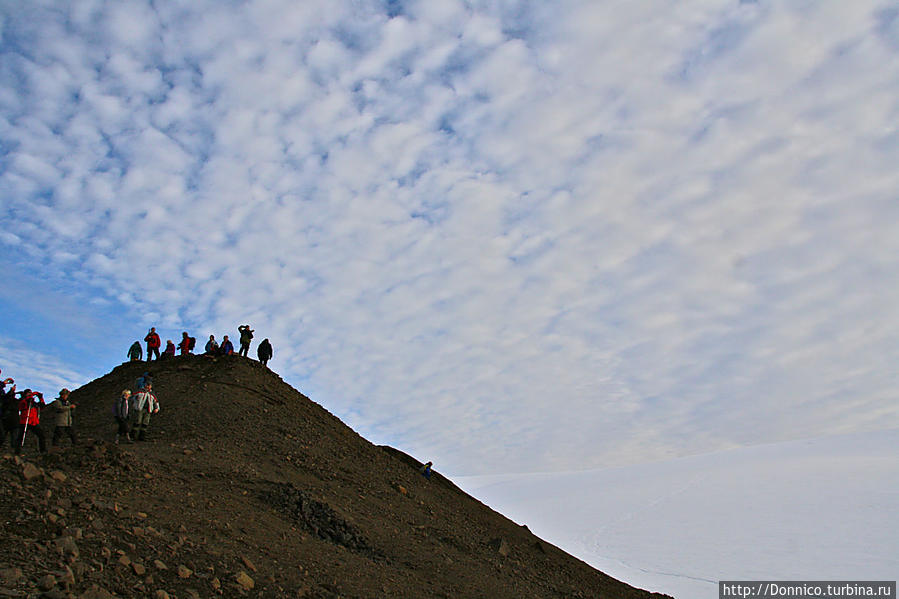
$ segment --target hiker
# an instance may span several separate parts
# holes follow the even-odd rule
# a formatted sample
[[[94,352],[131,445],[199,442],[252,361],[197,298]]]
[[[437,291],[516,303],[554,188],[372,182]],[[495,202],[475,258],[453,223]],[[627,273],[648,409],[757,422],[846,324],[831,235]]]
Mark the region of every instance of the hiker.
[[[4,446],[8,437],[10,448],[14,448],[17,437],[19,416],[18,409],[18,403],[16,399],[16,386],[12,378],[8,378],[3,380],[0,386],[0,447]],[[6,387],[7,383],[12,385],[8,390]]]
[[[143,357],[143,350],[139,341],[135,341],[131,346],[128,351],[127,356],[130,362],[141,361]]]
[[[138,378],[135,385],[137,390],[140,391],[145,389],[147,385],[152,383],[152,376],[150,372],[146,371]]]
[[[219,343],[215,340],[214,335],[210,335],[208,340],[205,346],[205,355],[213,356],[218,354],[219,350]]]
[[[257,354],[259,359],[263,364],[267,366],[267,362],[272,358],[273,354],[273,349],[270,343],[268,338],[265,338],[259,345],[257,349]]]
[[[419,469],[419,471],[425,478],[429,480],[431,476],[432,472],[432,463],[430,460]]]
[[[234,351],[233,345],[229,339],[228,335],[225,335],[219,349],[219,354],[226,356],[233,355]]]
[[[150,422],[151,415],[158,413],[160,408],[158,400],[152,391],[152,383],[148,383],[145,389],[139,391],[133,395],[131,407],[133,426],[132,425],[133,440],[138,441],[142,441],[146,440],[146,435]]]
[[[18,403],[19,417],[19,424],[18,435],[14,450],[15,454],[20,454],[24,445],[25,438],[28,431],[33,431],[38,438],[39,450],[42,453],[46,453],[46,439],[42,428],[40,424],[40,412],[46,405],[42,393],[27,389],[20,393],[20,399]]]
[[[189,336],[187,332],[183,332],[181,341],[177,346],[180,350],[180,355],[183,356],[191,353],[195,346],[196,339],[190,336]]]
[[[167,344],[165,349],[162,353],[162,358],[173,357],[175,356],[175,351],[176,347],[172,340],[167,340]]]
[[[156,331],[155,327],[151,327],[147,335],[144,339],[147,345],[147,362],[151,361],[154,353],[157,360],[160,358],[159,347],[160,349],[161,342],[160,338]]]
[[[253,337],[253,330],[247,324],[237,327],[240,335],[240,346],[239,355],[246,357],[248,357],[249,346]]]
[[[130,435],[129,423],[130,403],[130,399],[132,392],[126,388],[116,400],[113,407],[113,414],[118,426],[117,432],[115,438],[115,444],[119,443],[120,437],[124,435],[127,442],[131,443],[132,439]]]
[[[59,397],[52,403],[56,416],[56,424],[51,441],[51,445],[55,447],[60,443],[63,433],[66,433],[71,440],[72,446],[76,445],[77,440],[74,428],[73,411],[77,406],[69,401],[69,390],[64,388],[59,391]]]

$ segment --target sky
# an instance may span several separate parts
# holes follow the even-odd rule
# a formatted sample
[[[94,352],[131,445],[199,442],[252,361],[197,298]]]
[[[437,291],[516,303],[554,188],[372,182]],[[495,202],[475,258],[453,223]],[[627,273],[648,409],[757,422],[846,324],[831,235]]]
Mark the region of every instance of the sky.
[[[273,370],[368,439],[402,449],[449,475],[565,471],[633,464],[760,444],[897,427],[899,376],[899,8],[889,0],[483,1],[318,0],[69,2],[0,0],[0,368],[20,384],[49,391],[80,386],[123,362],[129,345],[155,325],[164,339],[231,335],[245,322],[274,344]]]

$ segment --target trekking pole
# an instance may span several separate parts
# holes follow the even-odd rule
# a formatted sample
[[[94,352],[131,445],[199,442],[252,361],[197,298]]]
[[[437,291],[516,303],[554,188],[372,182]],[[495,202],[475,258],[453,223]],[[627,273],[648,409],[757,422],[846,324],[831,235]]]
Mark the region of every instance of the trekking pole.
[[[26,419],[25,426],[23,430],[22,436],[20,444],[20,448],[24,448],[25,437],[27,432],[28,424],[32,407],[31,400],[29,397],[28,404],[28,410],[26,415]]]

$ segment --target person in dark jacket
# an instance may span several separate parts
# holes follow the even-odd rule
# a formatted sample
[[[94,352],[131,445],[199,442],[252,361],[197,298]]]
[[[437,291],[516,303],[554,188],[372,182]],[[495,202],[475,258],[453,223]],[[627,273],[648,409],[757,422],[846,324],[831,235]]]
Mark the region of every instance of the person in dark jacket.
[[[165,349],[162,353],[162,358],[174,357],[175,353],[176,347],[172,340],[167,340],[167,344]]]
[[[18,403],[19,417],[19,430],[16,444],[13,452],[20,455],[28,432],[33,431],[34,435],[38,437],[39,451],[46,454],[46,439],[40,423],[40,412],[46,405],[42,393],[38,392],[32,392],[29,388],[20,393],[21,397]]]
[[[144,340],[147,345],[147,361],[151,361],[154,354],[155,354],[157,361],[160,357],[160,353],[159,351],[161,344],[161,340],[159,336],[156,332],[155,327],[151,327],[147,335]]]
[[[216,356],[219,352],[219,344],[215,339],[214,335],[210,335],[209,339],[205,345],[205,355],[212,356]]]
[[[246,324],[238,327],[238,330],[240,334],[240,346],[239,355],[246,357],[248,357],[248,353],[251,341],[252,341],[254,331]]]
[[[115,444],[118,444],[121,436],[124,436],[127,442],[131,443],[132,439],[130,435],[130,417],[131,391],[126,388],[116,400],[113,407],[113,414],[118,426],[117,432],[115,438]]]
[[[14,448],[17,437],[19,416],[18,411],[18,403],[16,399],[16,387],[12,378],[7,378],[2,381],[2,386],[0,386],[0,447],[6,444],[8,438],[10,448]],[[8,384],[12,385],[9,389],[5,389]]]
[[[267,362],[272,358],[273,354],[273,349],[268,338],[265,338],[259,345],[257,349],[257,354],[259,359],[263,364],[267,366]]]
[[[130,361],[141,361],[143,357],[143,350],[141,346],[139,341],[135,341],[131,346],[128,351],[127,356]]]
[[[63,434],[67,434],[73,446],[77,444],[77,439],[74,428],[73,412],[77,406],[69,401],[69,389],[63,388],[60,392],[58,397],[51,405],[54,409],[56,417],[56,424],[51,441],[52,446],[58,446]]]
[[[234,348],[232,343],[229,339],[228,335],[224,335],[219,351],[220,355],[228,356],[234,354]]]

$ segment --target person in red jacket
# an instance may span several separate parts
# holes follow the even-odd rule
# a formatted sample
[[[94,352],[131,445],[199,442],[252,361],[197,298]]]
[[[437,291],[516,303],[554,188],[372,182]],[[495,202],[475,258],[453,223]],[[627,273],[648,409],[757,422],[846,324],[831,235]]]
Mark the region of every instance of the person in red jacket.
[[[147,361],[151,361],[154,353],[158,361],[160,356],[159,349],[161,345],[161,340],[159,336],[156,332],[155,327],[151,327],[147,335],[144,340],[147,345]]]
[[[183,356],[189,354],[192,348],[191,343],[191,339],[187,332],[183,332],[181,341],[177,346],[180,351],[180,355]]]
[[[38,439],[39,451],[46,454],[46,438],[40,424],[40,412],[46,406],[42,393],[38,392],[33,392],[29,389],[21,392],[21,398],[18,403],[19,415],[19,434],[14,452],[20,455],[28,431],[33,431]]]

